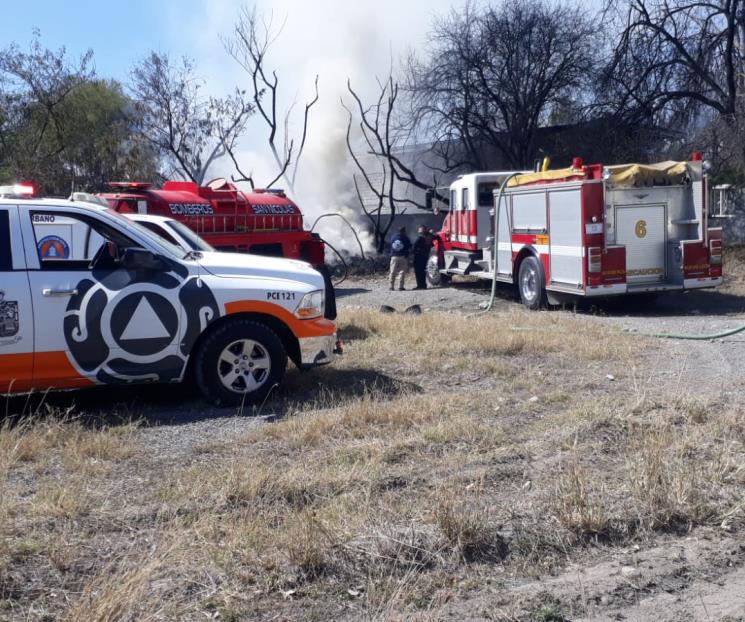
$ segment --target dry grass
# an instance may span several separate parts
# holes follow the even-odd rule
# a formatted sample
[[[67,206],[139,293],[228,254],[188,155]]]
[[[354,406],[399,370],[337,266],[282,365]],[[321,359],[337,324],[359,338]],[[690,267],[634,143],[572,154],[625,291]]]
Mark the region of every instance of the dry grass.
[[[152,555],[142,555],[132,554],[107,565],[87,582],[79,598],[68,610],[64,618],[65,622],[76,622],[83,620],[94,622],[106,622],[132,620],[143,621],[164,619],[164,613],[168,603],[158,602],[157,596],[153,592],[153,581],[155,577],[165,575],[169,572],[172,562],[167,552],[158,551]]]
[[[488,508],[481,490],[477,488],[465,495],[453,490],[442,491],[435,501],[434,519],[448,547],[467,561],[485,559],[500,560],[507,554],[507,547],[502,537],[498,532],[490,518]]]
[[[110,428],[89,428],[69,413],[58,413],[51,410],[46,413],[4,422],[0,431],[0,477],[6,474],[19,463],[37,463],[48,462],[56,456],[62,459],[66,468],[71,471],[83,469],[88,465],[98,462],[116,462],[128,458],[132,453],[132,449],[128,444],[128,436],[135,427],[129,426]]]
[[[43,483],[33,500],[32,512],[41,517],[71,519],[87,514],[89,503],[87,492],[83,484],[77,477],[68,481],[56,483]]]
[[[580,361],[624,360],[633,353],[634,346],[631,340],[598,324],[592,324],[581,318],[559,313],[538,313],[520,310],[488,314],[463,320],[462,316],[446,313],[432,313],[425,316],[399,315],[392,321],[391,317],[372,310],[357,310],[352,324],[341,329],[342,337],[359,342],[358,355],[366,359],[383,360],[392,356],[405,357],[410,366],[420,371],[451,370],[494,371],[495,358],[506,357],[497,368],[507,373],[510,358],[556,354]]]
[[[133,428],[94,429],[73,418],[43,417],[0,429],[0,511],[13,520],[0,523],[0,597],[23,609],[39,601],[51,618],[96,620],[185,619],[437,619],[439,608],[488,584],[554,573],[570,560],[593,554],[594,543],[629,544],[629,538],[727,520],[731,529],[739,529],[745,480],[745,416],[734,408],[670,395],[650,399],[621,384],[621,371],[643,363],[638,342],[591,321],[564,314],[514,312],[458,322],[446,314],[390,317],[363,310],[340,322],[347,343],[347,355],[338,366],[297,380],[307,400],[288,404],[285,417],[227,442],[202,438],[183,452],[183,464],[133,449]],[[23,587],[3,592],[4,572],[13,572]],[[608,371],[618,374],[617,383],[598,385]],[[329,384],[322,389],[312,388],[319,379]]]
[[[285,533],[287,561],[301,572],[305,578],[315,578],[321,576],[327,570],[330,563],[328,549],[334,537],[325,527],[312,510],[304,510],[287,524]]]
[[[631,490],[638,504],[638,509],[643,519],[648,519],[654,527],[667,527],[694,522],[699,522],[705,518],[706,511],[699,473],[699,468],[691,458],[690,448],[670,431],[663,428],[647,430],[638,433],[630,448],[627,469]]]
[[[745,246],[739,246],[725,245],[724,250],[724,272],[726,276],[726,288],[742,289],[743,284],[745,284]]]
[[[557,478],[552,500],[554,513],[561,526],[568,530],[584,536],[605,537],[610,529],[610,519],[607,509],[604,504],[607,497],[607,492],[597,478],[593,478],[585,467],[581,465],[575,457],[563,465]]]
[[[35,529],[40,529],[38,541],[45,541],[49,538],[42,527],[47,520],[73,521],[87,515],[96,496],[103,491],[92,491],[92,482],[106,477],[114,465],[132,456],[131,435],[135,425],[89,428],[69,410],[62,412],[42,405],[34,413],[14,419],[6,418],[0,426],[0,569],[12,557],[17,555],[18,549],[13,543],[20,537],[34,538]],[[22,473],[31,473],[33,478],[31,485],[17,476]]]

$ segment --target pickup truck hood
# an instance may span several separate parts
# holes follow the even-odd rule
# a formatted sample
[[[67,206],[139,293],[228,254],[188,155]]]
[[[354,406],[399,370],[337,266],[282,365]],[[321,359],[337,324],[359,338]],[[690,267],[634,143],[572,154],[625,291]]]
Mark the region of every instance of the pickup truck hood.
[[[198,261],[202,268],[217,277],[236,278],[267,278],[287,280],[305,283],[316,289],[324,289],[323,277],[306,262],[290,259],[270,257],[241,253],[213,252],[201,252]]]

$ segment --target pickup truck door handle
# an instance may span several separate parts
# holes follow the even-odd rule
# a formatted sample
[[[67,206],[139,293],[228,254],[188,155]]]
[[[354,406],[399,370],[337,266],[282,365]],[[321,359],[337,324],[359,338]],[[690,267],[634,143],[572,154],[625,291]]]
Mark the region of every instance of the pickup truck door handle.
[[[46,297],[54,297],[69,296],[78,295],[78,289],[60,290],[48,288],[44,288],[42,291],[42,295]]]

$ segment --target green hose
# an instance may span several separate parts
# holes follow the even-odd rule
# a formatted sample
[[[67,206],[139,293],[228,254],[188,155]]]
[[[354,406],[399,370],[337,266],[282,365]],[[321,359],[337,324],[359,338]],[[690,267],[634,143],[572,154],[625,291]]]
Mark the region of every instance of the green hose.
[[[651,334],[645,335],[659,338],[689,340],[700,340],[704,341],[723,338],[745,331],[745,325],[740,327],[719,333],[708,335],[695,335],[673,334],[667,334],[663,333],[657,334]]]

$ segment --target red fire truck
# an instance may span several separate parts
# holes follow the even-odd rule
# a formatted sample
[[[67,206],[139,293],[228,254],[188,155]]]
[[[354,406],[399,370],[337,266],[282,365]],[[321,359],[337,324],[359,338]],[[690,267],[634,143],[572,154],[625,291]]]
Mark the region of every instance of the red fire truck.
[[[303,216],[297,205],[280,190],[268,189],[257,189],[250,193],[241,191],[225,179],[216,179],[201,187],[194,182],[167,181],[161,189],[152,188],[151,184],[138,182],[115,182],[111,184],[113,192],[99,194],[118,212],[159,215],[171,217],[187,225],[218,250],[300,259],[318,268],[324,266],[325,244],[319,236],[303,228]]]
[[[694,153],[691,161],[605,166],[597,164],[586,165],[577,157],[570,168],[532,173],[497,172],[462,175],[450,187],[450,210],[436,241],[437,253],[430,260],[428,276],[433,285],[452,275],[469,275],[516,285],[522,302],[531,309],[583,297],[598,297],[710,287],[722,284],[722,229],[708,227],[709,202],[707,178],[700,153]],[[500,184],[509,178],[500,202]]]

